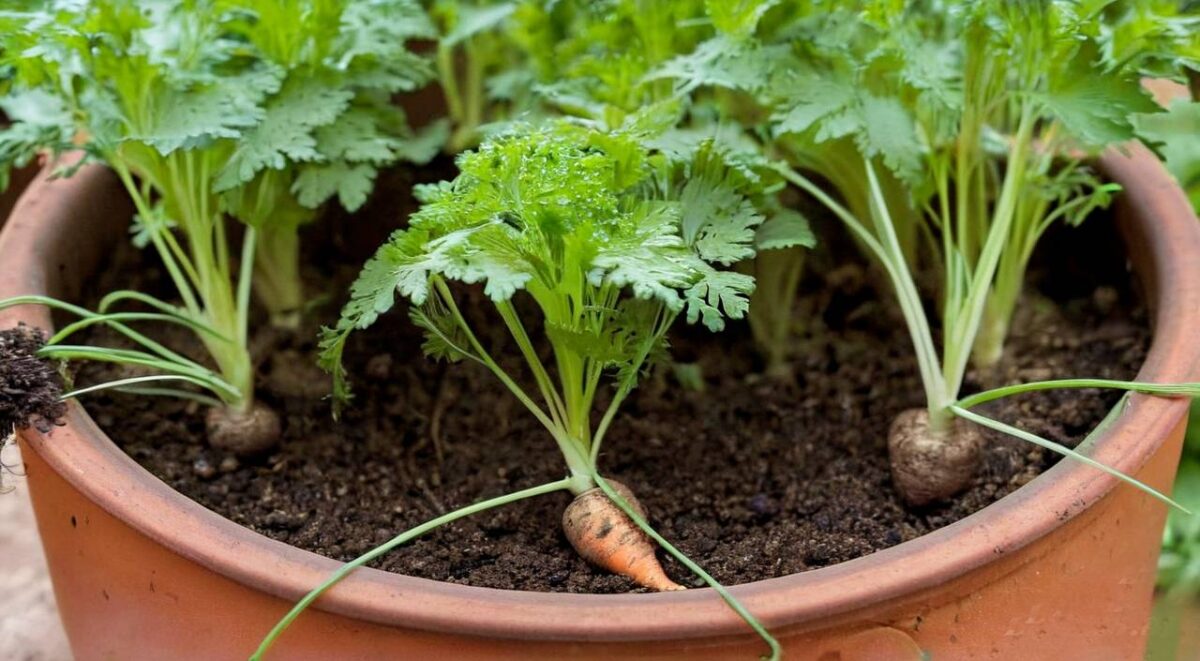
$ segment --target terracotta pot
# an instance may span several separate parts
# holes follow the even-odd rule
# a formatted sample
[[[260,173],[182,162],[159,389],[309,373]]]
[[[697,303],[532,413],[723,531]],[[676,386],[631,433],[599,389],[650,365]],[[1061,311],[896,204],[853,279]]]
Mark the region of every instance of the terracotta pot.
[[[733,592],[777,634],[791,659],[914,659],[925,650],[935,658],[1053,659],[1066,650],[1079,659],[1139,659],[1144,650],[1164,505],[1099,472],[1065,460],[1021,489],[975,515],[912,542],[825,569],[735,587]],[[260,536],[187,500],[144,470],[117,448],[78,404],[71,405],[65,427],[20,435],[29,483],[65,627],[78,658],[244,659],[291,604],[338,567],[336,562]],[[359,571],[326,595],[283,636],[273,654],[280,659],[483,658],[755,658],[765,647],[710,589],[678,593],[603,595],[526,593],[451,585],[369,569]],[[1134,267],[1154,308],[1154,343],[1138,378],[1149,381],[1182,381],[1200,378],[1200,269],[1200,226],[1181,192],[1146,150],[1134,146],[1129,157],[1111,153],[1101,160],[1107,174],[1127,188],[1116,208]],[[37,181],[26,194],[0,238],[0,297],[37,292],[73,298],[114,241],[125,240],[129,209],[107,171],[89,167],[67,181]],[[1134,396],[1126,412],[1087,448],[1091,455],[1160,489],[1170,488],[1189,405],[1183,400]],[[0,316],[0,325],[51,323],[45,309],[27,308]]]

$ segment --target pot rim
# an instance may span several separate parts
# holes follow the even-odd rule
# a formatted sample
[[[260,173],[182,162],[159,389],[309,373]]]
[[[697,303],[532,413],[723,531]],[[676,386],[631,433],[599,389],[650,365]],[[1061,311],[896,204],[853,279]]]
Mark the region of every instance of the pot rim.
[[[664,593],[607,595],[527,592],[463,586],[362,567],[324,595],[314,608],[390,626],[509,639],[624,641],[753,635],[711,588]],[[917,539],[835,566],[731,587],[731,591],[768,627],[810,623],[860,610],[943,584],[1023,548],[1085,511],[1120,484],[1115,478],[1075,462],[1062,461],[1023,487],[973,515]],[[33,430],[22,432],[23,440],[76,489],[123,522],[175,552],[227,578],[294,603],[342,563],[273,540],[222,517],[173,490],[119,450],[77,402],[71,402],[64,426],[43,435]],[[1155,310],[1152,346],[1137,378],[1144,381],[1175,382],[1200,378],[1200,343],[1193,342],[1200,319],[1200,226],[1182,191],[1147,148],[1134,143],[1122,151],[1108,151],[1099,160],[1100,169],[1126,189],[1118,204],[1128,247]],[[72,217],[89,213],[96,195],[112,195],[113,177],[101,166],[89,166],[67,180],[50,180],[46,171],[25,191],[0,239],[0,262],[10,266],[0,277],[0,297],[57,290],[57,239],[49,235],[70,233]],[[1188,412],[1187,400],[1134,395],[1116,421],[1089,441],[1092,456],[1127,473],[1136,473]],[[0,328],[24,323],[50,329],[50,313],[41,306],[24,306],[0,314]]]

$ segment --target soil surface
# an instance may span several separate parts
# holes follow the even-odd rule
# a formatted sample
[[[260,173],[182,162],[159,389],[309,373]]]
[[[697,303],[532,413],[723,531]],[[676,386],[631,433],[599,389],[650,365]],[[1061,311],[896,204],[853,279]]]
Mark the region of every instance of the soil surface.
[[[838,264],[810,270],[802,287],[792,379],[766,378],[743,323],[716,337],[681,323],[672,341],[677,365],[661,367],[643,383],[614,422],[601,457],[601,470],[631,486],[649,512],[653,526],[722,582],[735,584],[829,566],[910,540],[976,512],[1036,477],[1057,459],[1039,448],[989,431],[982,466],[971,489],[953,501],[912,511],[901,503],[890,482],[884,438],[893,415],[924,401],[909,338],[896,311],[881,303],[875,274],[862,270],[857,252],[834,244]],[[94,396],[84,403],[102,427],[138,462],[185,495],[226,517],[280,541],[347,561],[410,527],[459,506],[563,477],[565,466],[550,437],[507,391],[478,364],[439,364],[422,357],[420,334],[399,309],[351,340],[346,358],[357,396],[338,424],[331,419],[327,380],[312,362],[316,324],[335,319],[337,300],[313,311],[313,326],[295,334],[264,332],[256,339],[262,399],[283,415],[285,439],[281,450],[256,460],[236,460],[204,445],[204,412],[191,402],[113,394]],[[1130,278],[1109,221],[1099,218],[1080,229],[1063,230],[1046,242],[1061,245],[1052,264],[1037,262],[1002,363],[986,373],[970,373],[964,393],[1006,383],[1072,376],[1131,378],[1145,355],[1149,339],[1145,312],[1126,286]],[[506,589],[608,593],[633,590],[631,581],[595,570],[575,554],[562,535],[559,522],[570,497],[563,492],[462,519],[375,562],[380,569],[451,582]],[[1068,445],[1075,445],[1101,420],[1120,395],[1090,391],[1037,393],[987,407],[992,416]],[[310,231],[312,289],[341,292],[371,248],[412,202],[401,197],[372,201],[365,215],[381,225],[367,241],[345,235],[369,221],[339,219]],[[169,294],[152,255],[123,249],[96,291],[112,284]],[[515,373],[520,371],[516,351],[497,321],[484,334]],[[130,374],[110,365],[82,366],[80,384]],[[463,290],[463,304],[479,321],[493,320],[477,291]],[[195,339],[166,329],[158,336],[183,351],[197,352]],[[688,586],[701,584],[674,560],[663,558],[671,578]],[[380,190],[406,190],[411,178],[398,172]],[[119,339],[97,330],[88,340],[120,345]],[[684,388],[699,375],[703,390]]]

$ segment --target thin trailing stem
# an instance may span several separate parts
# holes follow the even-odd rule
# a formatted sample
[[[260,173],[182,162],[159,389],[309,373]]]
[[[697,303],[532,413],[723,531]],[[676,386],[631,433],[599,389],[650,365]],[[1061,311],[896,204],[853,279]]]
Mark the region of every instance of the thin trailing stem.
[[[206,388],[210,387],[209,383],[202,379],[186,375],[149,375],[151,376],[134,377],[107,382],[73,390],[62,395],[61,399],[66,400],[97,392],[114,389],[129,392],[147,393],[152,389],[146,388],[132,388],[140,384],[169,381],[182,381]],[[177,397],[194,399],[211,406],[222,406],[220,400],[195,393],[179,390],[169,390],[170,394]]]
[[[948,408],[952,413],[966,420],[1034,444],[1075,460],[1097,469],[1131,485],[1143,491],[1170,506],[1190,514],[1189,510],[1168,496],[1138,480],[1070,448],[1026,431],[984,416],[957,405],[952,405]]]
[[[264,638],[251,657],[251,661],[260,661],[294,621],[323,594],[347,577],[350,573],[389,552],[438,528],[470,515],[522,500],[563,490],[573,491],[575,478],[565,478],[560,480],[479,502],[442,515],[410,529],[342,566],[292,607]],[[713,577],[664,538],[598,473],[592,472],[590,476],[597,486],[642,530],[664,549],[709,585],[770,647],[769,659],[778,660],[782,651],[778,642],[741,602]]]
[[[10,298],[0,301],[0,309],[29,304],[43,305],[83,317],[85,321],[95,321],[104,323],[136,343],[170,362],[198,370],[208,371],[197,363],[167,348],[159,343],[136,331],[111,315],[99,315],[84,308],[48,297],[37,295],[30,295]],[[68,326],[47,343],[47,349],[60,345],[61,341],[74,332],[65,332],[72,327]]]
[[[141,366],[180,376],[191,377],[202,382],[210,389],[222,395],[222,400],[231,399],[240,394],[237,389],[206,369],[201,368],[197,369],[184,364],[164,360],[151,354],[139,351],[71,345],[44,346],[39,353],[45,358],[61,360],[87,360]]]
[[[1082,378],[1084,379],[1071,379],[1053,380],[1006,386],[989,390],[966,397],[956,402],[956,407],[971,408],[992,401],[1014,395],[1043,390],[1092,388],[1115,389],[1162,396],[1193,397],[1200,397],[1200,383],[1157,384],[1132,381]]]
[[[454,510],[403,532],[385,543],[345,564],[318,586],[302,598],[270,631],[250,657],[251,661],[261,661],[266,653],[293,622],[319,597],[355,570],[398,547],[459,519],[500,506],[557,491],[568,490],[573,486],[570,477],[483,501]]]
[[[716,591],[729,607],[751,627],[769,645],[770,653],[765,658],[775,661],[781,658],[782,648],[778,642],[746,607],[719,582],[701,567],[689,558],[663,537],[632,507],[630,503],[601,476],[597,472],[592,478],[609,499],[615,504],[644,532],[672,556]]]
[[[198,333],[209,334],[216,338],[221,338],[213,329],[188,318],[172,314],[127,312],[122,313],[98,314],[66,325],[47,341],[47,344],[58,344],[74,333],[94,325],[113,322],[140,321],[156,321],[184,326]]]

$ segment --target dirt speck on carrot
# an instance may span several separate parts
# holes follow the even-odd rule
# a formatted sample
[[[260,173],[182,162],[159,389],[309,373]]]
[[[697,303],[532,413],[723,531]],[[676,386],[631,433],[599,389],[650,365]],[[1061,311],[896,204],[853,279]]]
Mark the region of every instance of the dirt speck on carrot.
[[[685,590],[665,574],[655,554],[655,544],[601,489],[594,488],[577,496],[564,511],[562,526],[567,539],[580,555],[597,566],[630,578],[644,587],[660,591]],[[645,510],[626,486],[609,478],[608,483],[631,504],[638,513],[645,518]]]

